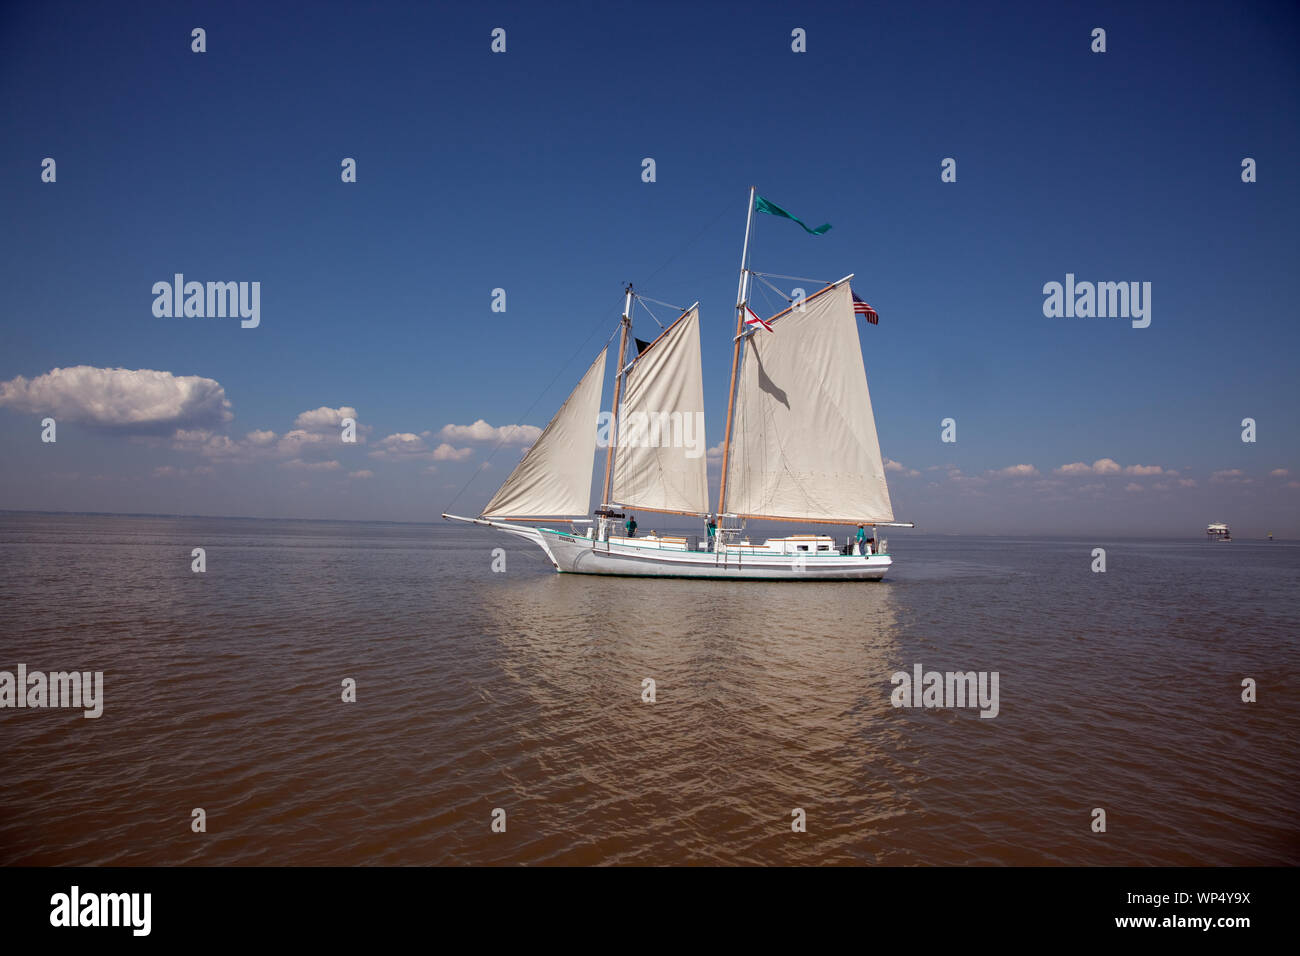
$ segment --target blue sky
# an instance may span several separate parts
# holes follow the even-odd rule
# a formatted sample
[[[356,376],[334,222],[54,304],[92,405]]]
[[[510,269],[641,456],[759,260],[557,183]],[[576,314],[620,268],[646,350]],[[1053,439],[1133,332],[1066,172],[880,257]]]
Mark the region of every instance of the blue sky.
[[[832,231],[820,239],[768,216],[757,220],[753,264],[758,270],[829,279],[856,272],[854,286],[882,315],[861,337],[897,515],[935,531],[1195,533],[1216,518],[1246,532],[1300,536],[1295,294],[1300,190],[1292,167],[1300,149],[1300,17],[1293,4],[1045,5],[656,5],[628,8],[551,5],[314,5],[310,11],[259,4],[6,5],[0,13],[0,274],[5,292],[0,330],[0,508],[427,520],[445,508],[494,444],[445,426],[543,426],[617,322],[624,281],[671,303],[701,302],[709,445],[721,440],[747,186]],[[1042,286],[1070,272],[1080,280],[1151,282],[1152,323],[1044,317]],[[151,287],[179,272],[194,280],[261,282],[261,326],[225,319],[154,317]],[[133,405],[160,399],[137,379],[38,379],[74,366],[157,371],[212,380],[199,400],[142,428],[122,421]],[[455,504],[469,513],[484,503],[520,453],[507,446]],[[310,437],[338,431],[318,409],[355,408],[364,441],[342,450]],[[62,409],[56,444],[39,441],[44,407]],[[357,183],[340,182],[342,158],[357,159]],[[957,419],[957,443],[939,442],[944,417]],[[507,30],[507,53],[490,52],[492,28]],[[1242,158],[1257,160],[1258,182],[1241,182]],[[207,53],[191,53],[192,28],[206,29]],[[1090,52],[1092,28],[1106,29],[1106,53]],[[1242,418],[1257,420],[1258,441],[1241,442]],[[957,182],[939,181],[943,158],[956,159]],[[57,182],[41,182],[42,158],[57,160]],[[793,28],[807,30],[807,53],[791,52]],[[642,158],[656,159],[656,182],[641,182]],[[507,290],[507,312],[489,310],[496,287]]]

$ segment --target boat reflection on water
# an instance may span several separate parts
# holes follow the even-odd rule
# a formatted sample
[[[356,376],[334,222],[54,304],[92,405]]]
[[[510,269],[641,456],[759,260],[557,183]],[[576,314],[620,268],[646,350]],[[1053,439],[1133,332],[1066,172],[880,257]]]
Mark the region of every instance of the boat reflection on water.
[[[537,561],[535,570],[483,581],[475,597],[503,679],[492,681],[495,705],[512,714],[508,729],[482,749],[506,779],[522,782],[511,797],[521,828],[525,818],[537,853],[553,862],[653,862],[644,834],[657,831],[656,844],[680,847],[675,862],[786,862],[807,854],[808,862],[877,862],[873,823],[908,812],[921,771],[899,757],[915,727],[890,706],[890,674],[901,665],[896,605],[889,586],[847,588],[833,583],[750,583],[735,585],[720,601],[717,582],[627,578],[612,589],[607,578],[551,574]],[[782,840],[796,807],[806,808],[818,838],[805,848]]]

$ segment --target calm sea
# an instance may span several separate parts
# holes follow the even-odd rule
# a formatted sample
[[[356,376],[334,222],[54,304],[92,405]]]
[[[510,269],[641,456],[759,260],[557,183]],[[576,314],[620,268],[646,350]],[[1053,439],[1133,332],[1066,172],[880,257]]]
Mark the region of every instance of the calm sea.
[[[0,709],[0,864],[1300,864],[1297,635],[1300,631],[1300,546],[1283,542],[1012,539],[891,534],[896,569],[883,583],[752,583],[617,579],[554,574],[538,551],[500,533],[465,526],[0,514],[0,669],[104,671],[104,715],[86,720],[79,710]],[[991,720],[972,708],[893,708],[891,674],[924,670],[998,672],[999,710]],[[1106,548],[1106,573],[1092,573],[1092,548]],[[206,548],[206,572],[191,572],[192,548]],[[1242,679],[1256,681],[1258,702],[1242,702]],[[206,833],[192,832],[193,809],[205,810]],[[643,678],[655,681],[655,703],[642,702]],[[344,679],[356,680],[356,702],[342,701]],[[1106,832],[1093,832],[1094,808],[1105,809]],[[505,573],[491,570],[496,547],[505,548]],[[793,832],[794,809],[804,811],[807,832]],[[495,809],[504,810],[505,832],[492,832]]]

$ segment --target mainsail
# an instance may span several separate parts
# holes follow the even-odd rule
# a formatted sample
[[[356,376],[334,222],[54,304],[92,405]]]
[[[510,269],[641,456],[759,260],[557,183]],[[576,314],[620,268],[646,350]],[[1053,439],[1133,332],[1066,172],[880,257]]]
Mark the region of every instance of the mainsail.
[[[597,426],[606,360],[607,348],[602,350],[558,412],[482,512],[482,516],[490,518],[525,517],[533,518],[585,515],[589,512],[592,474],[597,441]]]
[[[619,439],[615,449],[611,501],[626,507],[701,515],[709,510],[703,419],[703,392],[698,311],[694,305],[653,342],[643,349],[625,376],[625,394],[618,416]]]
[[[727,466],[725,510],[729,513],[758,518],[804,519],[842,523],[894,521],[857,332],[849,283],[846,279],[806,299],[802,310],[792,309],[772,320],[772,332],[757,330],[745,339]]]

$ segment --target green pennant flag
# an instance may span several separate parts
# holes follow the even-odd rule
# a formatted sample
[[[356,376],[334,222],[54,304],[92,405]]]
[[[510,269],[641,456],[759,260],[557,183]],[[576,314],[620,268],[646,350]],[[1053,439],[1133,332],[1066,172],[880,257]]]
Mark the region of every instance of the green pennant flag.
[[[822,235],[831,229],[831,224],[823,224],[815,228],[810,228],[801,220],[784,209],[761,196],[756,196],[755,203],[756,211],[792,220],[810,234],[818,236]]]

